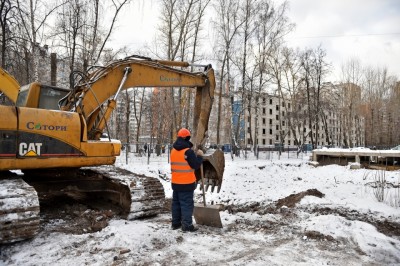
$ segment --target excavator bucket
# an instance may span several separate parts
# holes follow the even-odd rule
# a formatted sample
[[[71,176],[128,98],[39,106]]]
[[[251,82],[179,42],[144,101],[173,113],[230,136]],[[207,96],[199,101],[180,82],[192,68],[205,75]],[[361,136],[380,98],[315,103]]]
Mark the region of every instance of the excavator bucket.
[[[204,188],[206,192],[210,188],[213,193],[216,187],[217,193],[219,193],[221,188],[222,183],[225,164],[224,154],[221,150],[217,149],[218,150],[207,150],[203,157],[204,181]],[[202,182],[201,181],[201,174],[200,170],[196,170],[195,174],[198,183]]]

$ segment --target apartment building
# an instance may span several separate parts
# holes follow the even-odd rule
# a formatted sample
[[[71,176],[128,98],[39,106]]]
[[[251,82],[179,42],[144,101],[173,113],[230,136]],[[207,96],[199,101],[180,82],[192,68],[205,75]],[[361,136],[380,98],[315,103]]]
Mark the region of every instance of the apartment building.
[[[279,145],[290,146],[296,146],[300,144],[308,144],[315,143],[316,146],[347,147],[356,147],[365,145],[365,130],[364,119],[354,106],[350,111],[349,106],[338,100],[331,97],[322,99],[318,118],[311,110],[311,114],[306,104],[298,102],[294,104],[288,97],[284,99],[279,96],[265,93],[259,97],[258,102],[250,104],[251,108],[245,108],[243,124],[246,129],[245,137],[241,139],[242,144],[249,146],[256,145],[261,148]],[[339,84],[330,89],[341,92],[342,98],[348,95],[349,90],[359,90],[359,88]],[[358,93],[352,95],[361,96]],[[353,99],[353,103],[358,102]]]

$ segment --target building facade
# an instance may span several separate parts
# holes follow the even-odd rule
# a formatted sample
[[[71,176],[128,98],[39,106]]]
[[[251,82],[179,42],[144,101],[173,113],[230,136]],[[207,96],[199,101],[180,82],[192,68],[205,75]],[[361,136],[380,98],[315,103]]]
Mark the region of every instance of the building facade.
[[[327,93],[326,96],[321,98],[321,106],[318,112],[318,117],[315,110],[310,110],[305,102],[296,100],[296,104],[288,97],[283,98],[277,95],[265,93],[259,96],[257,100],[252,103],[244,103],[239,100],[232,101],[233,118],[231,122],[235,125],[231,128],[239,127],[237,136],[239,145],[249,147],[268,148],[280,146],[289,147],[300,146],[312,144],[316,147],[357,147],[365,145],[365,126],[364,119],[358,110],[361,98],[357,87],[340,84],[329,88],[331,93]],[[356,96],[351,101],[354,106],[346,105],[349,101],[341,99],[348,97],[349,93]],[[335,99],[330,95],[342,95],[340,99]],[[332,93],[334,91],[340,93]]]

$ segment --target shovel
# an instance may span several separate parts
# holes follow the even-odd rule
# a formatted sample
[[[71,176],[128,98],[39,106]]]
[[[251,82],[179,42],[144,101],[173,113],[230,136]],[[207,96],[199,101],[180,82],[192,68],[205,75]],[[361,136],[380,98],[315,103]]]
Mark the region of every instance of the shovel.
[[[223,227],[222,224],[219,212],[221,208],[217,205],[206,205],[205,194],[204,184],[204,180],[203,163],[200,168],[201,178],[201,186],[203,193],[203,204],[195,203],[194,206],[194,217],[197,224],[204,225],[221,228]]]

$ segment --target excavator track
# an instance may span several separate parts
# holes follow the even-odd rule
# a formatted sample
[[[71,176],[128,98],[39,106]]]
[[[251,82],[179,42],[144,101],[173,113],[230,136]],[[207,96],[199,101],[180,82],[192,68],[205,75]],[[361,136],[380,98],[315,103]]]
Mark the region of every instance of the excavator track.
[[[129,220],[154,216],[161,213],[163,209],[165,198],[164,188],[158,179],[142,175],[135,174],[127,170],[111,166],[104,166],[100,167],[96,167],[94,171],[101,175],[104,179],[123,187],[123,190],[118,197],[111,197],[111,200],[120,204],[126,216],[125,218]],[[128,193],[125,189],[129,189]]]
[[[142,175],[135,174],[127,170],[111,166],[101,166],[99,167],[89,167],[77,169],[51,169],[36,171],[24,171],[23,180],[19,178],[0,180],[1,193],[0,198],[0,243],[10,243],[33,237],[39,230],[39,201],[45,201],[57,200],[57,197],[69,197],[79,202],[83,202],[99,208],[106,208],[111,204],[119,209],[118,217],[130,220],[154,216],[163,212],[165,196],[163,187],[158,179]],[[14,207],[6,207],[11,205]]]
[[[31,172],[24,172],[28,174],[24,178],[26,182],[34,187],[39,195],[39,199],[46,199],[46,200],[60,196],[67,196],[81,202],[92,203],[100,208],[103,203],[105,207],[108,203],[119,206],[120,210],[119,217],[130,220],[158,215],[162,210],[165,196],[163,187],[159,180],[155,178],[136,174],[124,169],[111,166],[100,166],[98,167],[86,167],[78,169],[53,170],[44,172],[42,169],[39,175],[37,171]]]
[[[38,195],[33,187],[29,185],[16,175],[8,174],[10,173],[1,172],[1,177],[7,177],[0,180],[0,244],[10,243],[34,237],[38,233],[40,224],[40,211]]]

